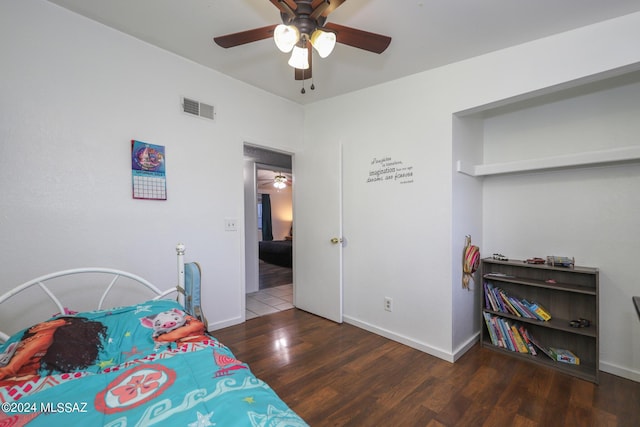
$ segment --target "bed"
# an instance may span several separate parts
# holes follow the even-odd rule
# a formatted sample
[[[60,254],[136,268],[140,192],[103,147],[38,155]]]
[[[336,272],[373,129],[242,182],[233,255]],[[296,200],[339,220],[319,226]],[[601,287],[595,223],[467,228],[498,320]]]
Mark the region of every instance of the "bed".
[[[0,331],[0,425],[21,426],[152,426],[307,426],[305,422],[286,405],[268,385],[253,375],[248,365],[236,359],[231,350],[207,332],[202,317],[186,310],[185,302],[191,297],[180,292],[177,299],[171,293],[189,288],[185,283],[184,247],[178,245],[178,286],[164,293],[145,279],[126,272],[108,269],[87,269],[67,270],[36,278],[0,296],[0,305],[27,288],[40,288],[60,308],[57,315],[11,335]],[[111,281],[100,299],[97,309],[77,313],[64,306],[47,283],[50,279],[96,272],[107,274]],[[110,308],[102,308],[107,295],[122,276],[131,279],[152,291],[155,297],[137,304]]]
[[[271,241],[259,241],[259,258],[266,262],[280,266],[291,268],[292,266],[292,240],[275,240]]]

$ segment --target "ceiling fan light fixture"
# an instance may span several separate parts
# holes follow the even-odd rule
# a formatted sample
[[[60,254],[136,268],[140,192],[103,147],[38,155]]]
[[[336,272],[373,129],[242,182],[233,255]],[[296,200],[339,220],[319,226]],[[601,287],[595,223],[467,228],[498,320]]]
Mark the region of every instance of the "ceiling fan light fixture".
[[[294,68],[301,69],[305,70],[309,68],[308,56],[308,52],[307,47],[303,48],[295,46],[292,53],[291,57],[288,62],[289,65]]]
[[[279,50],[285,53],[291,52],[291,51],[298,42],[300,38],[300,34],[298,28],[292,25],[288,25],[280,24],[275,28],[274,33],[274,39],[275,43]]]
[[[279,174],[274,177],[274,187],[278,189],[278,190],[283,189],[287,186],[286,185],[287,180],[285,176],[281,174]]]
[[[310,39],[311,43],[318,53],[321,58],[325,58],[330,55],[334,48],[336,43],[336,37],[335,33],[331,32],[327,32],[317,29],[312,34]]]

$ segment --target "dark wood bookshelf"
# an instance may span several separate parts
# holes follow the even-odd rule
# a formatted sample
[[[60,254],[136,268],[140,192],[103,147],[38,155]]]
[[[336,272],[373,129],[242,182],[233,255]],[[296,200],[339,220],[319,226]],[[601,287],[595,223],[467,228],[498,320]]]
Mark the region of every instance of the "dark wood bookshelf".
[[[539,264],[531,264],[518,260],[501,261],[488,258],[482,260],[481,272],[483,281],[481,304],[482,321],[481,346],[560,371],[595,383],[599,382],[599,317],[598,313],[599,287],[599,272],[597,268],[587,267],[562,267]],[[509,323],[523,326],[543,347],[555,347],[569,350],[579,357],[580,364],[576,365],[555,361],[536,347],[537,356],[510,350],[493,344],[485,318],[485,313],[507,320]],[[485,282],[501,289],[510,296],[518,300],[524,299],[541,304],[550,314],[552,319],[545,321],[516,315],[509,312],[497,311],[486,305],[486,294]],[[570,327],[570,320],[587,319],[591,322],[588,327]]]

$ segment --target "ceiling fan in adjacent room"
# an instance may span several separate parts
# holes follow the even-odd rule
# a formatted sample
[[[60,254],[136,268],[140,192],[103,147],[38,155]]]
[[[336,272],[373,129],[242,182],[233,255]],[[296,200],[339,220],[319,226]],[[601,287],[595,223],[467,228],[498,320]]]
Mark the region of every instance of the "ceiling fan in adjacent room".
[[[336,43],[340,43],[368,51],[380,54],[387,48],[391,41],[390,37],[332,23],[326,22],[327,16],[347,0],[268,0],[280,10],[282,24],[276,25],[271,25],[246,31],[215,37],[214,41],[223,48],[229,48],[273,37],[278,48],[283,52],[291,54],[288,64],[295,69],[295,80],[304,80],[312,78],[312,46],[321,58],[327,57],[333,50]]]
[[[264,169],[257,169],[257,184],[258,190],[270,190],[275,189],[278,191],[283,189],[292,184],[292,176],[290,172],[283,172]]]

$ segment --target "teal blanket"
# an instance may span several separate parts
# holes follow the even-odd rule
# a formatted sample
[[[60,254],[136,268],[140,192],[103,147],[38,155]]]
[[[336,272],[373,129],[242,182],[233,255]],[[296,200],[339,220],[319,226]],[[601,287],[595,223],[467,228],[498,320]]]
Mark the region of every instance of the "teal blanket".
[[[57,317],[16,334],[0,348],[0,425],[33,426],[185,426],[307,426],[305,422],[288,407],[268,385],[254,376],[247,365],[236,359],[230,350],[208,334],[173,301],[162,300],[108,310],[79,313],[71,317]],[[78,320],[82,324],[75,329],[72,323]],[[60,333],[67,326],[69,331]]]

